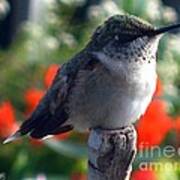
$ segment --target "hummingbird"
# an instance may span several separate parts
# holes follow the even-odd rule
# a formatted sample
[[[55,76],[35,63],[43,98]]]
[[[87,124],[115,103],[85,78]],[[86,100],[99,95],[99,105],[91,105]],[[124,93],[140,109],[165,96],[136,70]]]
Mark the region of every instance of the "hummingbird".
[[[82,132],[92,128],[113,129],[129,126],[137,121],[145,112],[152,99],[156,84],[157,75],[156,68],[157,55],[159,41],[164,33],[180,27],[180,23],[160,28],[156,28],[147,22],[139,18],[132,15],[114,15],[108,19],[96,29],[86,47],[73,57],[59,69],[52,84],[32,114],[27,120],[23,122],[18,131],[3,142],[6,143],[13,141],[27,134],[32,138],[41,139],[49,135],[54,135],[64,133],[74,129]]]

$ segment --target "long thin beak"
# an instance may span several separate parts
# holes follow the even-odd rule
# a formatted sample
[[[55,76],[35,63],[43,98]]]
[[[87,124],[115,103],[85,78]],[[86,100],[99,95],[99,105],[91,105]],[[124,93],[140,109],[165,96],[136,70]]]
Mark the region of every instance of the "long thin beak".
[[[155,35],[154,36],[162,34],[175,29],[180,28],[180,23],[176,24],[165,27],[160,28],[155,30],[156,31],[151,32],[151,35]]]

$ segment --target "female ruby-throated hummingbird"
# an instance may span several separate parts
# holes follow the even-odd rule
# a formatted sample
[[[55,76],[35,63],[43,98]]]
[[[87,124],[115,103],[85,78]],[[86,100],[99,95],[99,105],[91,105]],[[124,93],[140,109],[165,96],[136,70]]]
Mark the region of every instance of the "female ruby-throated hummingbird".
[[[99,128],[110,129],[122,127],[129,125],[135,122],[140,116],[144,114],[152,98],[156,84],[156,55],[160,38],[167,31],[180,27],[180,23],[158,29],[136,17],[127,15],[117,15],[110,18],[102,25],[97,28],[90,41],[85,48],[68,62],[62,66],[60,71],[58,71],[52,85],[35,110],[29,118],[24,122],[16,133],[5,140],[5,143],[12,141],[22,136],[27,134],[33,138],[42,138],[48,135],[53,135],[66,132],[74,128],[81,131],[91,128]]]

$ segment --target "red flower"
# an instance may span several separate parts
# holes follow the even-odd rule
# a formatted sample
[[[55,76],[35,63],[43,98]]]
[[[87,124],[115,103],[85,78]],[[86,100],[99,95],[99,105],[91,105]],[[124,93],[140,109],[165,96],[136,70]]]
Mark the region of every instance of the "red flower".
[[[31,145],[37,148],[38,148],[42,147],[43,143],[41,140],[31,138],[30,141]]]
[[[166,114],[165,107],[165,102],[161,100],[156,99],[152,101],[145,114],[140,120],[137,125],[138,139],[138,147],[141,148],[147,148],[155,145],[159,145],[163,140],[166,135],[172,127],[172,121],[170,117]]]
[[[132,173],[132,177],[131,180],[157,180],[157,179],[156,175],[154,171],[146,170],[147,171],[143,170],[145,171],[139,170],[137,170]]]
[[[10,135],[18,129],[18,127],[15,117],[14,113],[14,109],[12,105],[9,101],[5,101],[7,102],[3,102],[0,107],[0,135],[3,139],[4,138]]]
[[[174,125],[173,123],[174,127],[174,128],[176,132],[177,146],[180,147],[180,140],[179,142],[180,136],[180,116],[178,117],[174,120]]]
[[[159,145],[163,140],[166,135],[172,127],[173,123],[173,122],[169,116],[167,115],[166,108],[166,104],[164,100],[158,99],[155,97],[150,104],[144,116],[143,115],[137,124],[138,140],[138,146],[140,149],[145,148],[151,147],[152,146]],[[154,95],[156,96],[161,95],[162,95],[162,86],[160,80],[158,80],[157,85],[156,91]]]
[[[72,174],[70,179],[73,180],[87,180],[87,176],[85,174],[81,173],[74,173]]]
[[[174,122],[174,128],[177,132],[178,133],[180,134],[180,116],[176,118]]]
[[[53,136],[56,138],[54,139],[60,140],[64,140],[68,138],[70,136],[71,132],[65,132],[67,133],[63,133],[58,135]]]
[[[33,112],[33,111],[36,107],[43,96],[45,92],[45,91],[34,88],[30,89],[28,89],[25,93],[24,95],[26,104],[27,104],[27,108],[26,113],[28,114]]]
[[[154,95],[155,97],[159,97],[163,95],[163,87],[161,82],[159,78],[157,78],[156,90],[155,91]]]
[[[59,65],[55,64],[53,64],[49,66],[45,74],[44,83],[47,88],[49,88],[50,87],[57,72],[59,68]]]

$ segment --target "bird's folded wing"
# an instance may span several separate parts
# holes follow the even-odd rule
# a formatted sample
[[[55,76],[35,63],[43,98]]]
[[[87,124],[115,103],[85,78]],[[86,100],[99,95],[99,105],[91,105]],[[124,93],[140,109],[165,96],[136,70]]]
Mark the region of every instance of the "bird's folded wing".
[[[23,122],[20,128],[14,135],[9,138],[11,142],[12,141],[20,136],[27,134],[34,138],[42,138],[46,136],[65,132],[73,129],[72,124],[68,124],[69,115],[69,111],[67,107],[68,97],[71,92],[71,90],[74,85],[78,72],[82,70],[92,71],[97,65],[101,63],[90,54],[86,52],[82,52],[76,56],[67,63],[62,66],[57,73],[52,85],[47,92],[38,105],[35,110],[32,114],[27,120]]]

